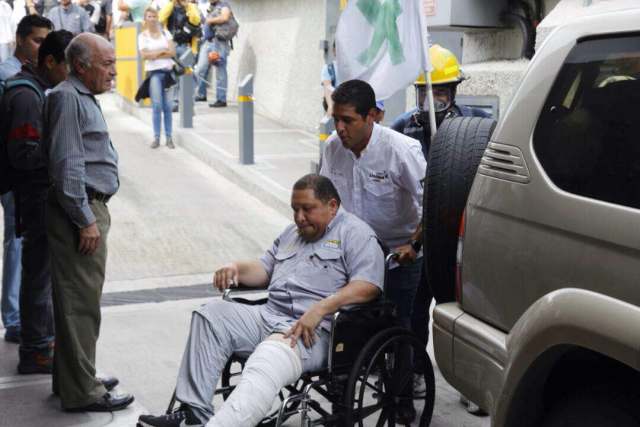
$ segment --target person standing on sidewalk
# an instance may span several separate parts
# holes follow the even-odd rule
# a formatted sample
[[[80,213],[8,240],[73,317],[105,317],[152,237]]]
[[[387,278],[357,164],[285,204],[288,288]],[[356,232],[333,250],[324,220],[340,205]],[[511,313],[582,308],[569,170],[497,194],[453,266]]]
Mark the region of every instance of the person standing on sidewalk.
[[[48,182],[45,160],[41,152],[42,126],[42,112],[46,91],[67,78],[67,68],[63,53],[73,36],[70,32],[63,30],[49,33],[41,45],[38,54],[38,65],[24,64],[21,71],[7,81],[8,88],[3,96],[0,114],[5,120],[0,137],[6,146],[12,185],[19,213],[18,223],[22,238],[22,273],[19,302],[20,308],[21,338],[18,369],[19,374],[52,373],[52,345],[54,338],[49,253],[44,222],[44,213]]]
[[[175,56],[175,47],[170,33],[162,28],[158,20],[158,12],[153,8],[147,8],[144,15],[144,30],[138,37],[138,45],[141,55],[145,60],[145,70],[148,74],[149,82],[149,91],[152,104],[152,115],[154,138],[150,148],[158,148],[160,144],[161,118],[164,117],[164,123],[167,147],[171,149],[175,148],[172,139],[172,107],[167,88],[167,80],[171,78],[170,75],[173,65],[172,57]]]
[[[197,5],[186,0],[171,0],[159,11],[159,21],[170,33],[175,44],[176,56],[179,58],[190,48],[195,56],[197,53],[198,40],[201,32],[199,27],[201,22],[201,16]],[[174,87],[174,103],[172,111],[178,111],[179,82]]]
[[[229,3],[223,0],[210,0],[209,12],[205,24],[206,28],[204,33],[206,40],[201,47],[196,68],[196,72],[199,78],[198,89],[195,101],[206,101],[207,97],[207,80],[211,64],[216,67],[216,102],[211,104],[211,108],[227,107],[227,90],[228,86],[227,71],[227,59],[231,48],[230,41],[220,35],[224,32],[219,30],[224,26],[228,26],[233,18],[231,9]],[[215,60],[211,60],[212,56]]]
[[[375,92],[369,84],[360,80],[349,80],[339,85],[332,95],[334,120],[336,131],[328,140],[324,152],[320,174],[329,178],[336,187],[346,210],[356,215],[370,226],[387,247],[397,254],[397,263],[390,267],[386,290],[389,299],[395,303],[400,325],[410,330],[414,298],[418,289],[422,266],[419,236],[423,196],[422,184],[427,166],[419,142],[393,130],[375,123],[377,114]],[[416,415],[412,400],[399,408],[397,416],[400,423],[411,423]]]
[[[9,192],[1,196],[1,201],[4,212],[4,226],[2,288],[1,306],[2,320],[5,330],[5,340],[9,342],[20,343],[20,323],[19,300],[21,273],[21,240],[16,236],[15,201],[13,192]],[[4,81],[19,72],[22,65],[26,63],[36,64],[39,47],[53,26],[50,20],[36,15],[27,15],[19,22],[16,32],[16,48],[13,56],[0,64],[0,81]]]
[[[96,96],[109,90],[116,74],[114,49],[110,43],[99,35],[83,33],[75,37],[65,52],[70,71],[69,77],[50,92],[45,103],[44,116],[45,151],[47,156],[51,187],[47,198],[46,227],[50,249],[56,338],[55,343],[52,391],[59,395],[64,409],[70,411],[113,411],[126,408],[135,399],[130,395],[115,395],[108,392],[104,382],[96,378],[96,346],[101,322],[100,303],[105,276],[107,249],[106,239],[111,222],[107,202],[119,190],[118,156],[109,136],[108,129]]]
[[[75,35],[85,32],[94,32],[94,26],[90,19],[89,14],[80,6],[71,2],[71,0],[60,0],[60,4],[50,10],[47,16],[53,23],[55,29],[59,30],[63,29],[69,31]]]

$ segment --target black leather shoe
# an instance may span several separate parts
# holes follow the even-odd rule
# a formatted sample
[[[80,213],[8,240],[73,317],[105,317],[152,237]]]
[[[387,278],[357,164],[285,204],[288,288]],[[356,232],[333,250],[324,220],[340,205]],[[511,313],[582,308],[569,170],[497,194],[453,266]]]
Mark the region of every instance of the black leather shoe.
[[[201,96],[197,95],[199,96],[195,96],[194,101],[197,102],[205,102],[207,101],[207,97],[205,96]]]
[[[101,382],[108,392],[113,390],[119,383],[119,380],[115,377],[97,377],[97,379]],[[59,396],[59,394],[58,390],[53,390],[52,392],[54,395]]]
[[[103,386],[105,387],[107,391],[111,391],[119,384],[119,380],[115,377],[110,376],[107,376],[103,377],[99,377],[98,380],[102,382]]]
[[[112,395],[111,393],[107,393],[96,402],[82,407],[65,409],[69,412],[111,412],[126,409],[134,400],[134,396],[129,394],[117,395]]]

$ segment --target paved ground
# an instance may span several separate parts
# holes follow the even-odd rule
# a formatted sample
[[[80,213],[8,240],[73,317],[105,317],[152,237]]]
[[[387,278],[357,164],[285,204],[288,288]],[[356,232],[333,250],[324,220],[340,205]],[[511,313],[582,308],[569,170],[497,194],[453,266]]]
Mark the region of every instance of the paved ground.
[[[257,257],[289,220],[287,208],[288,190],[295,179],[308,171],[310,161],[318,156],[313,136],[303,131],[284,129],[267,120],[256,117],[256,142],[257,164],[249,167],[237,165],[233,142],[236,137],[234,109],[215,111],[199,105],[195,123],[197,131],[180,131],[176,137],[180,148],[152,150],[148,148],[151,139],[150,120],[141,121],[118,110],[113,99],[106,96],[102,103],[121,161],[121,190],[110,204],[113,221],[109,242],[108,280],[105,286],[102,332],[98,347],[98,370],[118,376],[123,384],[117,389],[136,394],[136,404],[126,411],[113,414],[67,414],[59,411],[59,402],[50,392],[50,379],[46,376],[19,376],[15,373],[17,347],[0,340],[0,426],[133,426],[139,413],[163,411],[173,388],[177,368],[184,344],[191,310],[217,295],[206,286],[214,269],[230,259]],[[438,374],[436,410],[432,426],[489,426],[489,419],[469,416],[458,403],[458,395]],[[136,113],[147,118],[148,111]]]

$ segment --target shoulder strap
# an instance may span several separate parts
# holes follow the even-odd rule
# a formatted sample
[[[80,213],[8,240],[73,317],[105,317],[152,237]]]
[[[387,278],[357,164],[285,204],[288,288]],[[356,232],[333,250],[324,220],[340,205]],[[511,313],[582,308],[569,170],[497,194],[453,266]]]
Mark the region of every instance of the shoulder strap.
[[[6,81],[5,86],[5,91],[17,87],[22,86],[29,87],[35,91],[38,95],[41,101],[44,103],[45,95],[42,91],[39,86],[30,80],[26,79],[14,79]]]

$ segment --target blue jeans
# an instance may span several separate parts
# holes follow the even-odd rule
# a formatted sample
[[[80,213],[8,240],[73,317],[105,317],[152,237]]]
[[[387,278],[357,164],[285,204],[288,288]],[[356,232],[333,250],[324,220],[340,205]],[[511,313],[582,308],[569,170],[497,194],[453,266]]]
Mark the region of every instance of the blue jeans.
[[[198,58],[198,62],[196,68],[196,73],[199,78],[197,95],[202,97],[206,96],[207,86],[206,82],[210,68],[208,56],[210,52],[216,51],[221,57],[215,65],[216,71],[216,101],[226,102],[227,98],[227,88],[228,84],[227,71],[227,59],[230,49],[230,45],[228,41],[214,39],[211,41],[207,41],[202,44]]]
[[[422,257],[412,264],[397,267],[389,270],[388,284],[386,282],[386,293],[388,298],[395,303],[397,310],[398,320],[401,326],[411,330],[411,321],[416,293],[420,282],[422,269]]]
[[[22,240],[16,237],[15,220],[15,201],[13,193],[12,192],[1,195],[1,203],[4,210],[4,242],[2,285],[1,310],[3,325],[7,328],[11,327],[16,328],[20,327],[19,297],[20,293]]]
[[[164,82],[168,75],[168,71],[164,70],[155,70],[150,72],[150,83],[149,88],[152,105],[152,111],[154,138],[159,139],[161,130],[161,117],[164,113],[164,122],[165,134],[168,139],[172,136],[172,105],[167,91],[164,87]]]
[[[178,75],[176,79],[176,83],[174,86],[173,99],[174,105],[178,105],[179,103],[179,99],[178,101],[179,96],[180,78]],[[175,50],[176,48],[176,57],[179,59],[184,52],[191,48],[191,44],[177,44]]]

